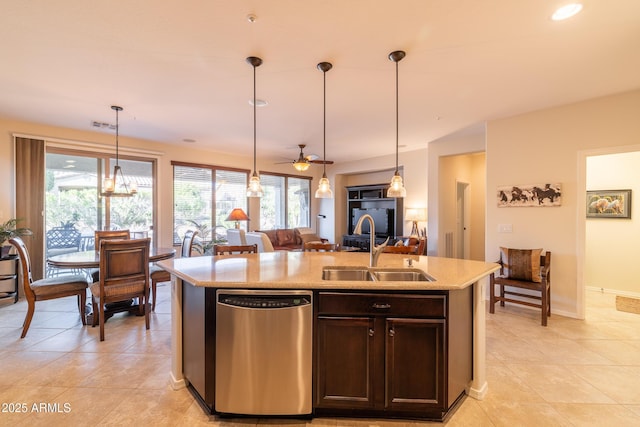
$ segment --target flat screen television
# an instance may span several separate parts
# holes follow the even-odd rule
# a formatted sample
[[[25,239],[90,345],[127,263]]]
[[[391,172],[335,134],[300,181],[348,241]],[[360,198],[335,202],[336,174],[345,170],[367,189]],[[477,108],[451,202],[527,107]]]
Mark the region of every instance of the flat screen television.
[[[375,232],[376,236],[388,236],[389,230],[393,220],[393,209],[379,208],[370,208],[366,209],[356,208],[352,208],[352,230],[354,230],[358,221],[363,215],[368,214],[373,218],[375,226]],[[362,234],[370,234],[370,226],[368,220],[362,223]]]

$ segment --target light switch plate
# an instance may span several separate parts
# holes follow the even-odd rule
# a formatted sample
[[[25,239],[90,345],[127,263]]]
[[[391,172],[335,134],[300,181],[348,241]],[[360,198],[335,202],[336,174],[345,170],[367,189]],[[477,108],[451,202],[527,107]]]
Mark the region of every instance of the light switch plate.
[[[498,232],[501,233],[512,233],[512,224],[499,224],[498,227]]]

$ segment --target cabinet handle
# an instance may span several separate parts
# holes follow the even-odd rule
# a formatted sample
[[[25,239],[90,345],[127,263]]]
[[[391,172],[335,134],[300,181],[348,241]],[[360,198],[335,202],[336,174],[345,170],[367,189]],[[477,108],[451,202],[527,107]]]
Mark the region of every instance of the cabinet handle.
[[[389,336],[393,337],[395,336],[395,332],[393,328],[390,328],[389,331]]]
[[[390,304],[384,303],[373,303],[372,307],[375,309],[388,309],[392,306]]]
[[[368,332],[368,333],[370,337],[374,336],[374,331],[371,327]]]

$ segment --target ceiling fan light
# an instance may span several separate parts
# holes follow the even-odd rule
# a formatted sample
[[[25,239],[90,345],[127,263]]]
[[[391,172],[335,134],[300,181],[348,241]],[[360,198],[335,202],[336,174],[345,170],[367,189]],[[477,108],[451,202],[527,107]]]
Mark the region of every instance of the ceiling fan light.
[[[299,171],[302,172],[303,172],[309,169],[310,165],[310,164],[308,161],[304,160],[296,160],[293,164],[294,168]]]
[[[329,179],[325,176],[324,176],[320,179],[319,183],[318,188],[315,193],[315,198],[329,198],[329,199],[333,198],[333,192],[332,192]]]
[[[396,172],[391,181],[390,186],[387,192],[387,197],[394,198],[402,198],[406,197],[406,190],[403,184],[403,180],[401,176]]]

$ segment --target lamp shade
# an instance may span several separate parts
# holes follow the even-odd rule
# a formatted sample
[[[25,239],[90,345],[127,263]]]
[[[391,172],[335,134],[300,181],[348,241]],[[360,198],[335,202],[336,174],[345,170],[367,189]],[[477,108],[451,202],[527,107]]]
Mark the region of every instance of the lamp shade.
[[[407,208],[405,212],[405,220],[408,221],[425,221],[427,220],[427,216],[426,209],[422,208]]]
[[[230,213],[226,219],[228,221],[244,221],[249,220],[249,218],[242,208],[234,208]]]

